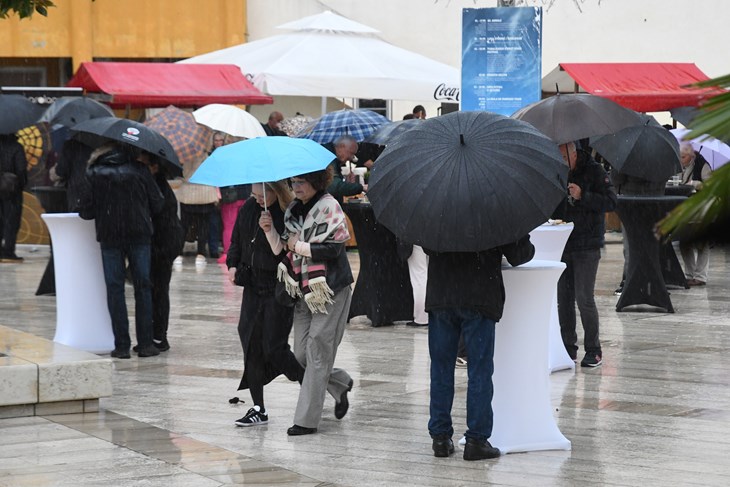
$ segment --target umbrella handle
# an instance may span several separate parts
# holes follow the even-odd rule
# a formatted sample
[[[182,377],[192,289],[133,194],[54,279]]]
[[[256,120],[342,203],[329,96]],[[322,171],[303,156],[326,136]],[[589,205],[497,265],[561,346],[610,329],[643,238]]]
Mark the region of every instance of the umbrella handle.
[[[266,201],[266,195],[265,184],[263,181],[262,184],[264,205],[264,210],[267,211],[268,211],[268,207]]]

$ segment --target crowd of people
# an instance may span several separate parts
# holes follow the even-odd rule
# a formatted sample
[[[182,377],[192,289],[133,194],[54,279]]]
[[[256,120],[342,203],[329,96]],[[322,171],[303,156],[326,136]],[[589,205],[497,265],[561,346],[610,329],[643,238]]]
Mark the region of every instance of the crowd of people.
[[[109,143],[93,151],[71,138],[63,147],[56,171],[67,186],[68,207],[85,219],[93,219],[100,248],[114,338],[113,358],[130,359],[132,350],[140,357],[151,357],[169,350],[170,283],[174,266],[181,263],[185,240],[195,243],[198,266],[213,258],[225,266],[230,282],[244,288],[237,332],[243,352],[243,372],[238,390],[249,390],[253,405],[235,424],[245,428],[269,422],[263,388],[280,374],[301,386],[289,436],[317,433],[328,392],[335,401],[334,417],[345,418],[355,380],[345,370],[335,367],[337,352],[346,328],[354,280],[345,249],[350,236],[342,205],[344,198],[364,192],[354,173],[342,168],[354,163],[372,169],[377,151],[358,160],[361,147],[353,136],[343,134],[327,146],[335,156],[327,168],[283,180],[217,188],[188,182],[203,160],[183,168],[183,181],[173,189],[161,158],[121,142]],[[431,378],[429,431],[435,457],[447,457],[454,453],[452,416],[455,365],[468,368],[467,424],[464,460],[496,458],[501,452],[491,445],[495,327],[502,315],[505,300],[501,269],[503,256],[513,266],[532,260],[535,251],[528,234],[514,243],[477,252],[437,252],[401,241],[400,256],[408,262],[414,301],[412,326],[428,327]],[[557,288],[559,322],[564,347],[574,362],[578,360],[577,307],[583,328],[583,367],[599,367],[603,360],[594,290],[605,232],[605,214],[614,210],[619,195],[663,195],[664,186],[614,171],[609,175],[593,157],[590,148],[577,141],[558,146],[569,169],[566,195],[552,216],[575,225],[560,259],[567,265]],[[0,136],[0,170],[14,174],[14,190],[0,199],[3,262],[23,261],[14,253],[27,167],[22,148],[13,136]],[[680,246],[689,286],[706,285],[709,256],[707,243],[681,242]],[[688,144],[681,144],[681,182],[699,189],[711,173],[708,163]],[[127,278],[134,286],[136,345],[132,348],[124,287]],[[268,136],[287,136],[279,127],[285,117],[275,110],[262,126]],[[214,132],[208,154],[236,139],[222,132]],[[426,110],[420,105],[403,118],[426,118]],[[293,329],[293,348],[288,344]]]

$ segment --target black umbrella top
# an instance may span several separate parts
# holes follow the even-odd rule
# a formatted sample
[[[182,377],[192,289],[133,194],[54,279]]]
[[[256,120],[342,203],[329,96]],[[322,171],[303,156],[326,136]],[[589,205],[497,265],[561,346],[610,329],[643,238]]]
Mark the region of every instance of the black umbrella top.
[[[43,108],[21,95],[9,94],[0,94],[0,134],[10,134],[35,124],[40,112],[42,112]]]
[[[97,101],[87,97],[74,97],[68,96],[59,98],[48,107],[38,121],[44,122],[48,122],[51,126],[59,124],[68,127],[72,127],[77,124],[93,118],[106,117],[114,117],[114,112],[107,106]]]
[[[428,120],[395,138],[376,161],[371,174],[368,194],[378,220],[405,241],[439,251],[470,251],[483,250],[515,241],[546,221],[566,194],[568,169],[555,143],[527,123],[489,112],[456,112]]]
[[[182,167],[172,146],[166,138],[154,130],[138,122],[122,118],[110,117],[101,117],[87,120],[76,125],[71,130],[74,138],[91,147],[98,147],[110,141],[114,141],[134,146],[158,157],[167,162],[166,167],[172,176],[182,176]]]

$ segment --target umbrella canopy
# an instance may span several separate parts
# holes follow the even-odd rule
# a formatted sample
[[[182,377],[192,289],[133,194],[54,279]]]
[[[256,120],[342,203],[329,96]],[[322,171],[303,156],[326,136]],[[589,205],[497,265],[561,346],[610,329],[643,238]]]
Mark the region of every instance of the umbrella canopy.
[[[403,240],[436,251],[470,252],[484,250],[516,241],[547,220],[566,194],[568,169],[555,143],[526,123],[489,112],[455,112],[444,116],[429,119],[399,137],[383,151],[372,169],[368,192],[377,220]]]
[[[203,162],[190,179],[191,183],[222,187],[243,184],[276,181],[290,177],[323,169],[334,159],[335,155],[314,141],[287,137],[262,137],[242,141],[219,147]]]
[[[108,107],[97,101],[86,97],[61,97],[51,104],[45,111],[38,121],[47,122],[52,126],[61,124],[60,125],[71,127],[86,120],[94,118],[115,116],[113,111]]]
[[[376,30],[329,12],[324,13],[278,27],[282,29],[294,29],[294,32],[253,41],[186,59],[180,63],[231,63],[237,65],[256,87],[271,95],[394,99],[403,100],[459,101],[460,69],[433,60],[419,54],[398,47],[374,36]]]
[[[382,125],[375,130],[371,135],[365,138],[364,142],[380,145],[386,145],[392,141],[395,137],[420,125],[424,121],[421,119],[411,119],[407,120],[402,120]]]
[[[297,137],[310,139],[322,144],[332,142],[342,135],[349,135],[355,138],[358,142],[362,141],[370,135],[379,127],[390,122],[387,118],[371,110],[359,109],[353,110],[345,109],[328,113],[317,119],[297,134]]]
[[[18,131],[35,123],[39,116],[39,112],[42,108],[21,95],[4,94],[0,94],[0,134],[10,134]]]
[[[192,114],[171,105],[147,120],[144,124],[161,134],[169,141],[178,157],[179,162],[183,165],[196,163],[203,159],[209,149],[212,133],[210,129],[197,123]]]
[[[244,137],[248,139],[265,136],[267,136],[260,122],[252,115],[246,111],[232,105],[214,104],[209,104],[193,112],[193,116],[197,122],[206,126],[216,131],[220,131],[233,136],[240,137]]]
[[[172,146],[165,137],[154,130],[138,122],[122,118],[111,117],[93,118],[80,123],[71,129],[74,138],[91,147],[98,147],[110,141],[118,142],[136,147],[161,158],[171,176],[176,177],[182,176],[182,167]]]
[[[639,125],[643,123],[640,115],[635,111],[625,108],[606,98],[588,94],[558,94],[522,108],[513,114],[512,118],[525,121],[531,124],[558,144],[565,143],[595,136],[614,133],[624,128]]]
[[[302,114],[298,114],[293,117],[284,119],[279,125],[279,128],[288,135],[293,137],[299,132],[312,123],[314,120],[313,118]]]
[[[684,139],[691,130],[685,128],[671,129],[671,131],[675,138],[680,142],[690,142],[695,151],[699,152],[708,162],[713,170],[725,165],[730,159],[730,146],[718,139],[708,136],[702,136],[692,139]]]
[[[675,174],[681,172],[681,166],[679,156],[679,144],[674,136],[665,128],[652,125],[648,122],[643,125],[626,128],[614,134],[592,138],[591,145],[602,156],[617,170],[625,174],[651,181],[665,181]]]

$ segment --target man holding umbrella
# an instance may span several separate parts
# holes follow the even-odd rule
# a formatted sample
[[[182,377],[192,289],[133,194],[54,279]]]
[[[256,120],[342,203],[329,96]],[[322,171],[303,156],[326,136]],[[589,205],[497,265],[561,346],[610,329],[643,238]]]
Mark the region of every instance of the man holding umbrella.
[[[617,198],[608,176],[600,164],[593,160],[585,150],[578,150],[575,143],[571,142],[559,146],[564,159],[569,167],[567,196],[554,212],[553,218],[560,219],[574,224],[574,228],[567,242],[561,259],[567,266],[558,283],[558,312],[563,343],[568,353],[574,361],[577,357],[577,345],[575,304],[577,303],[584,331],[584,341],[585,355],[581,362],[582,367],[596,367],[602,364],[602,352],[599,336],[599,319],[594,297],[594,289],[601,249],[604,244],[605,222],[605,213],[613,210],[616,206]]]
[[[114,358],[129,359],[131,343],[125,296],[125,259],[129,262],[135,293],[135,314],[138,357],[159,356],[159,350],[153,343],[151,283],[150,278],[151,258],[152,216],[160,212],[164,204],[164,200],[149,170],[137,160],[141,150],[126,144],[111,142],[94,151],[91,156],[87,175],[90,189],[83,194],[80,206],[80,216],[85,219],[94,219],[97,239],[100,243],[105,282],[107,289],[107,300],[115,341],[115,348],[111,354]]]

